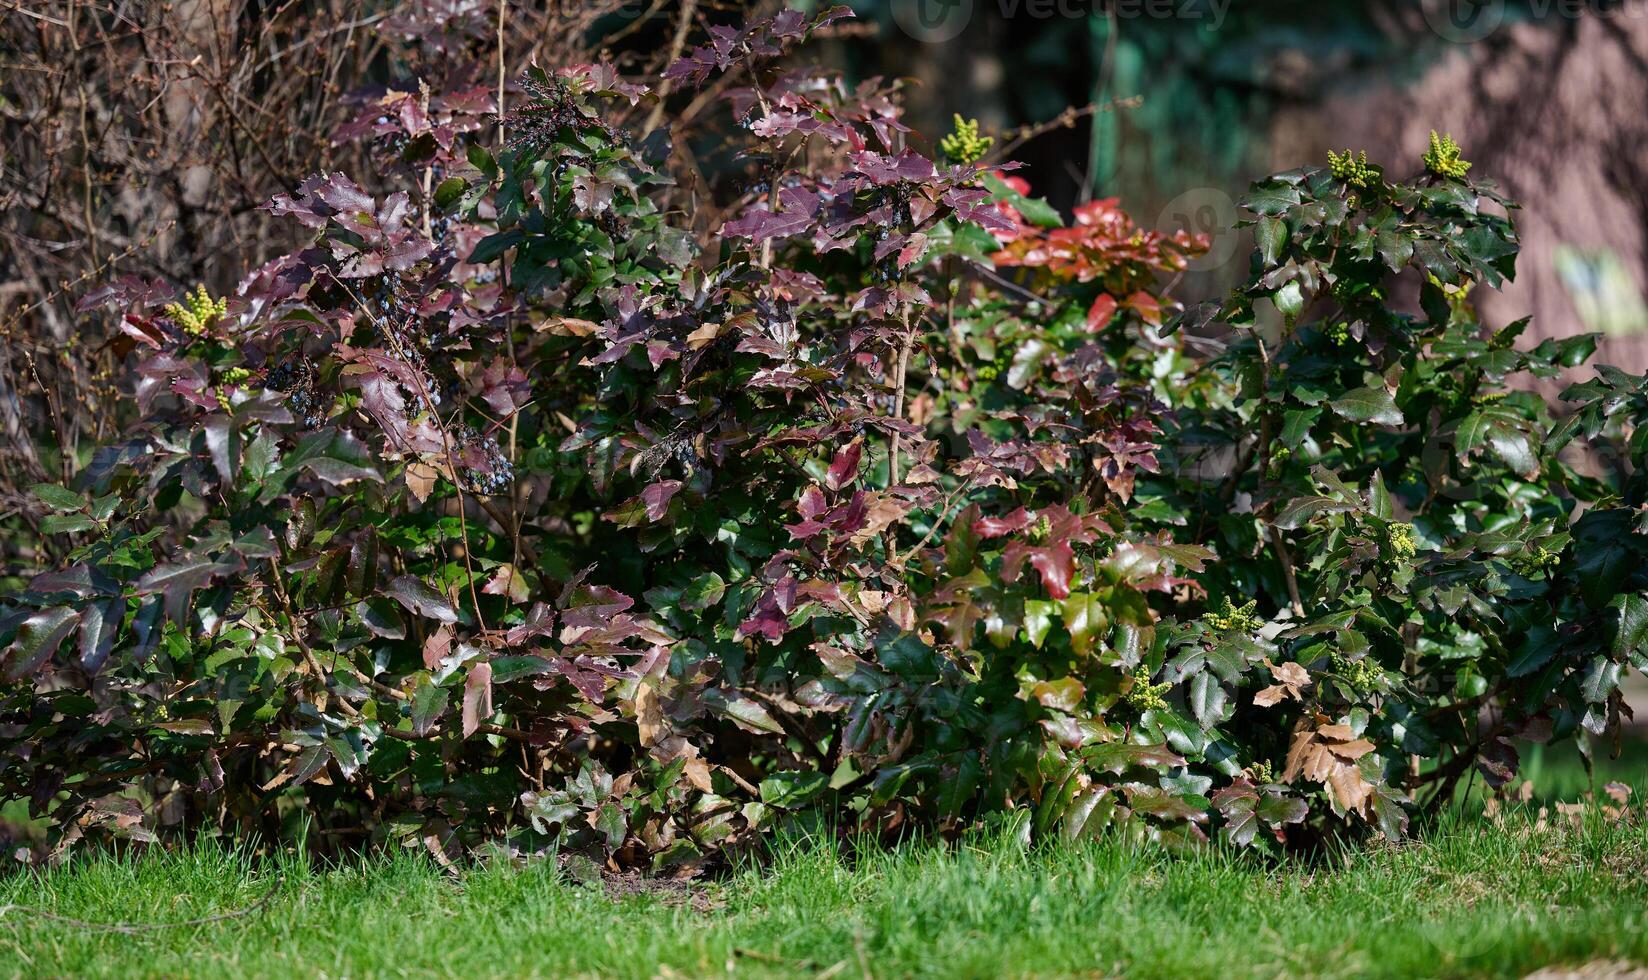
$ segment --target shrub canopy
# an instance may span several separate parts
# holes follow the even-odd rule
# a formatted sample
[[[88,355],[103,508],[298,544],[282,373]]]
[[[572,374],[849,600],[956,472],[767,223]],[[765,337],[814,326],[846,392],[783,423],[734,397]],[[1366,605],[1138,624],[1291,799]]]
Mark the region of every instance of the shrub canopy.
[[[1517,741],[1603,733],[1620,720],[1622,674],[1644,666],[1644,380],[1606,368],[1566,391],[1560,420],[1529,383],[1583,363],[1593,337],[1516,347],[1523,324],[1485,329],[1469,296],[1510,278],[1518,246],[1508,203],[1452,153],[1402,182],[1350,154],[1259,182],[1245,204],[1256,245],[1248,280],[1223,303],[1181,312],[1166,287],[1206,243],[1139,227],[1110,199],[1061,218],[963,125],[934,161],[901,122],[895,87],[773,62],[832,18],[783,13],[691,48],[656,88],[721,94],[733,118],[674,131],[646,124],[659,94],[599,64],[530,71],[498,144],[462,103],[423,93],[351,132],[376,140],[392,190],[369,192],[344,173],[314,175],[266,210],[313,233],[310,245],[251,272],[229,298],[126,279],[85,297],[84,310],[111,309],[131,368],[134,421],[66,486],[39,486],[49,534],[71,536],[74,560],[0,603],[0,797],[27,797],[62,847],[85,835],[141,838],[206,825],[291,837],[578,849],[625,865],[687,866],[790,825],[950,831],[1011,807],[1034,807],[1034,832],[1280,846],[1322,832],[1397,836],[1474,772],[1496,787],[1517,771]],[[730,201],[672,178],[704,160],[749,176]]]

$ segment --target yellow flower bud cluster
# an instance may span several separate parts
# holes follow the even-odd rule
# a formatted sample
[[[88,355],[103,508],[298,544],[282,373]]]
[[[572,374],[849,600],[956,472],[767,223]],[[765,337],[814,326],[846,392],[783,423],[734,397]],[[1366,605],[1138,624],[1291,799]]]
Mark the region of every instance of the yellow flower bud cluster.
[[[1204,614],[1203,620],[1212,629],[1220,633],[1253,633],[1263,625],[1263,621],[1256,614],[1257,600],[1251,600],[1239,607],[1235,607],[1229,598],[1224,597],[1222,611],[1210,611]]]
[[[1331,669],[1358,691],[1365,691],[1374,688],[1383,675],[1382,669],[1370,656],[1357,660],[1350,660],[1335,652],[1331,658]]]
[[[1141,713],[1151,710],[1157,710],[1167,707],[1163,695],[1172,685],[1168,683],[1152,684],[1150,678],[1150,670],[1141,664],[1131,675],[1132,684],[1123,697],[1128,704]]]
[[[227,300],[213,300],[205,286],[200,284],[193,292],[185,292],[182,303],[169,303],[162,312],[190,336],[202,336],[213,323],[227,312]]]
[[[1531,551],[1511,558],[1511,565],[1522,575],[1531,576],[1554,568],[1561,560],[1561,553],[1542,547],[1537,547]]]
[[[1366,189],[1379,186],[1382,182],[1382,169],[1368,162],[1365,150],[1355,155],[1347,147],[1342,156],[1330,150],[1329,155],[1330,171],[1335,178],[1351,186]]]
[[[1439,135],[1436,130],[1431,130],[1429,140],[1429,148],[1425,154],[1423,160],[1426,170],[1435,175],[1454,180],[1463,180],[1473,164],[1461,158],[1461,147],[1448,135]]]
[[[1386,545],[1393,559],[1402,562],[1410,561],[1417,554],[1417,544],[1413,536],[1415,528],[1411,523],[1393,522],[1385,526]]]
[[[955,114],[953,132],[940,140],[939,147],[944,156],[953,162],[965,165],[975,163],[984,157],[994,142],[993,137],[981,136],[979,132],[980,124],[976,119],[965,119],[959,114]]]

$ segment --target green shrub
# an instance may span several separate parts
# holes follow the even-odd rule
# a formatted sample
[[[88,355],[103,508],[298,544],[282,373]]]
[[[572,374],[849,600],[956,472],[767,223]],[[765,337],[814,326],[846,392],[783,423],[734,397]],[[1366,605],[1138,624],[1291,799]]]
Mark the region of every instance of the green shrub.
[[[47,533],[72,536],[74,560],[0,605],[0,798],[28,797],[61,848],[86,835],[142,838],[204,826],[315,840],[576,848],[628,865],[694,863],[788,825],[949,832],[1008,807],[1034,807],[1036,833],[1074,837],[1111,830],[1185,845],[1211,836],[1274,847],[1321,832],[1397,836],[1474,771],[1496,786],[1516,772],[1518,741],[1605,732],[1619,720],[1621,674],[1644,665],[1642,380],[1610,369],[1568,391],[1562,421],[1524,383],[1582,363],[1592,337],[1516,348],[1521,323],[1490,333],[1475,319],[1469,293],[1509,279],[1518,244],[1503,199],[1452,156],[1401,184],[1370,165],[1306,168],[1262,181],[1247,202],[1257,246],[1248,283],[1223,304],[1182,313],[1161,286],[1206,244],[1137,227],[1111,200],[1078,207],[1069,226],[1019,179],[973,162],[939,165],[910,149],[891,88],[767,65],[817,26],[787,12],[695,48],[666,75],[677,91],[742,76],[757,87],[728,93],[737,125],[642,134],[629,108],[655,97],[603,65],[531,72],[500,147],[431,113],[387,117],[384,172],[407,189],[373,195],[342,174],[314,176],[268,209],[315,232],[311,246],[256,270],[224,301],[125,280],[87,298],[120,313],[118,342],[131,350],[135,421],[66,487],[39,487]],[[746,165],[748,182],[720,201],[672,183],[670,153]],[[1584,477],[1559,455],[1571,446],[1618,462],[1607,478]]]

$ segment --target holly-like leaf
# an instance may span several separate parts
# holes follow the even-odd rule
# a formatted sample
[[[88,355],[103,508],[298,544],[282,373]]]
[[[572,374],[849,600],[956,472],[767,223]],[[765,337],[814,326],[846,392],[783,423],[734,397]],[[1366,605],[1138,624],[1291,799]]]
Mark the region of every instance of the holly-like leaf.
[[[420,736],[428,735],[433,730],[441,715],[447,708],[450,696],[447,689],[431,683],[426,679],[414,690],[410,705],[410,714],[413,732]]]
[[[1274,266],[1282,254],[1288,239],[1288,228],[1286,222],[1278,217],[1260,217],[1255,224],[1255,238],[1259,248],[1261,260],[1268,266]]]
[[[1614,597],[1607,607],[1614,612],[1617,618],[1613,625],[1613,637],[1611,643],[1611,653],[1618,660],[1624,661],[1632,652],[1641,651],[1648,640],[1648,597],[1636,594],[1627,594]]]
[[[695,578],[683,592],[679,604],[682,609],[696,612],[708,609],[720,603],[727,587],[719,574],[712,571]]]
[[[1403,425],[1404,419],[1390,393],[1382,388],[1362,387],[1348,392],[1330,401],[1330,406],[1335,413],[1351,421],[1391,426]]]
[[[80,495],[57,485],[43,483],[32,486],[30,491],[39,499],[54,509],[61,511],[78,511],[84,509],[86,502]]]
[[[493,714],[493,670],[490,663],[482,661],[472,665],[466,677],[462,708],[462,731],[465,739],[474,734],[485,719]]]
[[[833,456],[826,475],[826,484],[831,491],[839,490],[856,480],[864,443],[861,439],[856,439]]]
[[[410,575],[402,575],[391,582],[382,592],[416,615],[444,623],[455,623],[458,618],[457,611],[447,599],[420,579]]]
[[[32,675],[44,665],[80,620],[79,614],[70,607],[54,607],[37,611],[26,618],[18,628],[16,637],[5,657],[5,678],[9,681],[16,681]]]

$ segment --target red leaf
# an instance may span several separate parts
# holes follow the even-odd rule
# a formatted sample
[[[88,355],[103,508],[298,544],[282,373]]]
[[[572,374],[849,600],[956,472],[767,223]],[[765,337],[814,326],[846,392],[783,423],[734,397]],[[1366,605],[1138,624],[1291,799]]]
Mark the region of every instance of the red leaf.
[[[159,350],[162,346],[161,339],[156,336],[150,319],[130,314],[125,314],[118,325],[121,332],[154,349]]]
[[[493,713],[492,694],[492,669],[490,663],[480,662],[472,666],[466,679],[462,713],[463,736],[467,738],[479,728],[482,720]]]
[[[809,486],[802,494],[798,506],[798,510],[801,516],[806,519],[816,518],[825,513],[828,509],[825,499],[816,486]]]
[[[1145,322],[1158,327],[1161,322],[1161,305],[1157,298],[1146,292],[1141,290],[1134,293],[1128,298],[1127,305],[1135,311]]]
[[[1062,600],[1070,595],[1071,583],[1075,573],[1074,553],[1067,543],[1060,542],[1047,547],[1033,547],[1018,540],[1008,545],[1003,554],[1002,565],[1002,578],[1009,583],[1018,578],[1026,561],[1039,573],[1045,588],[1052,598]]]
[[[974,533],[983,538],[996,538],[1021,530],[1028,526],[1033,519],[1031,513],[1021,506],[1004,518],[982,518],[973,525]]]
[[[443,623],[436,631],[427,638],[423,646],[422,654],[425,667],[432,671],[439,668],[441,661],[450,654],[453,641],[453,632],[450,625]]]
[[[826,475],[826,485],[832,490],[838,490],[854,481],[857,477],[863,449],[863,440],[856,439],[835,455]]]
[[[659,521],[667,514],[671,500],[683,485],[681,480],[667,480],[652,484],[645,488],[641,495],[648,520]]]
[[[1101,293],[1092,303],[1087,313],[1087,326],[1090,331],[1096,332],[1103,329],[1112,319],[1118,307],[1117,301],[1107,293]]]
[[[776,644],[789,629],[787,617],[796,609],[800,583],[791,575],[786,574],[759,597],[750,617],[739,628],[739,636],[760,635]]]

